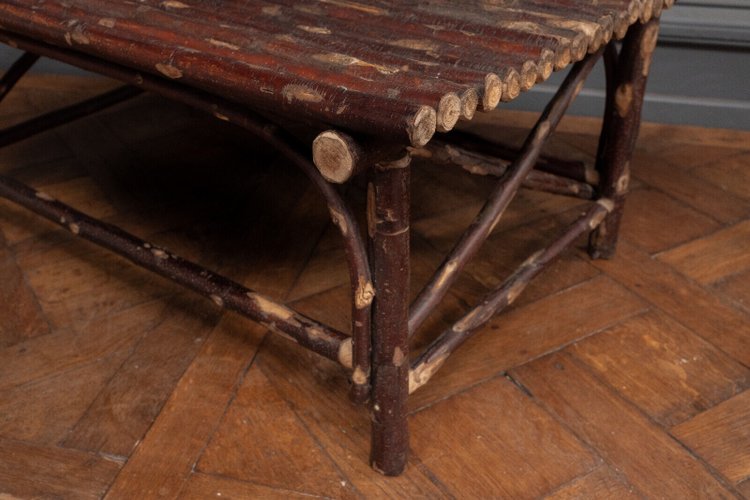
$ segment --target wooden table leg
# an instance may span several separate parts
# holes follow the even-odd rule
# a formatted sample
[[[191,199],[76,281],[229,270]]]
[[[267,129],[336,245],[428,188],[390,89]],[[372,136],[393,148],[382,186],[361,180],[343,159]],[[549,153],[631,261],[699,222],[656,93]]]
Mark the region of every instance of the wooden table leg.
[[[615,204],[614,209],[592,234],[590,239],[589,252],[593,258],[611,258],[615,252],[621,218],[624,207],[625,196],[628,191],[630,176],[630,163],[640,125],[641,112],[649,68],[656,44],[659,26],[659,19],[655,18],[645,23],[633,25],[627,33],[613,74],[609,77],[615,79],[607,84],[611,87],[610,103],[607,107],[597,161],[597,168],[601,173],[600,196],[613,200]]]
[[[374,169],[368,188],[368,222],[375,292],[373,311],[372,345],[373,353],[372,380],[372,435],[371,464],[374,469],[386,475],[398,475],[405,469],[409,439],[406,417],[407,409],[409,361],[408,336],[408,303],[410,278],[409,253],[410,195],[410,157],[406,156],[403,160],[379,165]]]

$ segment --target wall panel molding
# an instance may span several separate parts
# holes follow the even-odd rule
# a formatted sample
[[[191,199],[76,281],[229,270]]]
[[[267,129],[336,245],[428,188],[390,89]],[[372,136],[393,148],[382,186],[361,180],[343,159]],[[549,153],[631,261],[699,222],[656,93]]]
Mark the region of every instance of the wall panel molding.
[[[750,0],[678,0],[677,4],[663,15],[662,24],[662,41],[672,43],[715,46],[740,49],[750,49]]]

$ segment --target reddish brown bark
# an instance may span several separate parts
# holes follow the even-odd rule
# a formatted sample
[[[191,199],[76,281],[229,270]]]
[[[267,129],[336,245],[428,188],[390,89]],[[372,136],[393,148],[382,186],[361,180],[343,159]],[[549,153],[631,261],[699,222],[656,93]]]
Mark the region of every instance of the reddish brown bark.
[[[399,475],[406,465],[408,445],[407,406],[409,361],[408,332],[408,296],[410,276],[409,254],[410,193],[409,156],[405,160],[379,166],[372,174],[372,180],[368,187],[368,220],[371,242],[373,275],[375,286],[375,300],[373,310],[372,435],[371,461],[373,468],[386,475]]]
[[[597,167],[601,175],[600,191],[602,196],[614,200],[615,209],[591,235],[589,251],[594,258],[611,258],[615,252],[626,195],[629,189],[630,173],[630,162],[639,130],[644,95],[652,56],[656,43],[659,25],[658,17],[644,24],[636,24],[631,27],[625,39],[615,67],[610,73],[610,77],[608,102],[597,161]]]

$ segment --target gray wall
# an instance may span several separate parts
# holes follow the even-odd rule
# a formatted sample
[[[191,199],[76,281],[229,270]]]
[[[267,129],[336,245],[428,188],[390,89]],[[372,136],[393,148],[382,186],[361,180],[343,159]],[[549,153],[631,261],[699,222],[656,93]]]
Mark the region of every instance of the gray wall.
[[[678,4],[663,15],[660,45],[655,55],[644,112],[644,119],[659,122],[750,130],[750,36],[750,0],[678,0]],[[599,116],[603,107],[604,84],[601,70],[596,70],[572,109],[572,113]],[[507,106],[512,109],[540,110],[564,75],[556,73],[551,80],[536,87]],[[77,69],[43,59],[35,68],[36,72],[79,73]],[[3,46],[0,50],[0,68],[8,66],[18,52]]]
[[[696,48],[668,45],[662,45],[657,49],[651,69],[644,113],[644,120],[666,123],[699,125],[713,127],[750,130],[750,52],[703,47]],[[597,68],[587,82],[585,89],[571,108],[571,113],[595,116],[600,115],[603,108],[604,92],[603,70]],[[524,109],[541,110],[565,74],[555,74],[549,81],[539,85],[507,106],[513,109]]]
[[[750,0],[678,0],[678,4],[663,14],[660,44],[654,57],[644,111],[644,119],[658,122],[709,126],[750,130]],[[598,116],[603,108],[604,84],[601,68],[590,77],[586,88],[572,108],[573,113]],[[541,109],[563,76],[555,74],[551,80],[540,85],[511,104],[514,109]]]

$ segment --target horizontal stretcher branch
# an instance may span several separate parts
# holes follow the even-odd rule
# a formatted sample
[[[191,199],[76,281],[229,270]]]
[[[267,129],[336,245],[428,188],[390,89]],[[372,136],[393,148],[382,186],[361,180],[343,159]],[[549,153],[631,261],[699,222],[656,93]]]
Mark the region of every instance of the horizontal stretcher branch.
[[[65,228],[73,234],[110,250],[138,265],[209,298],[218,306],[237,312],[253,320],[315,352],[350,368],[352,364],[351,340],[347,335],[300,314],[277,302],[224,277],[136,237],[115,226],[104,223],[76,210],[44,193],[5,176],[0,176],[0,197],[8,199]]]
[[[437,140],[433,141],[423,148],[413,150],[412,155],[426,158],[433,163],[449,166],[457,166],[475,175],[502,177],[510,166],[510,162],[493,156]],[[522,183],[523,187],[536,190],[590,200],[594,198],[594,188],[590,184],[539,170],[539,164],[534,170],[530,171]]]

